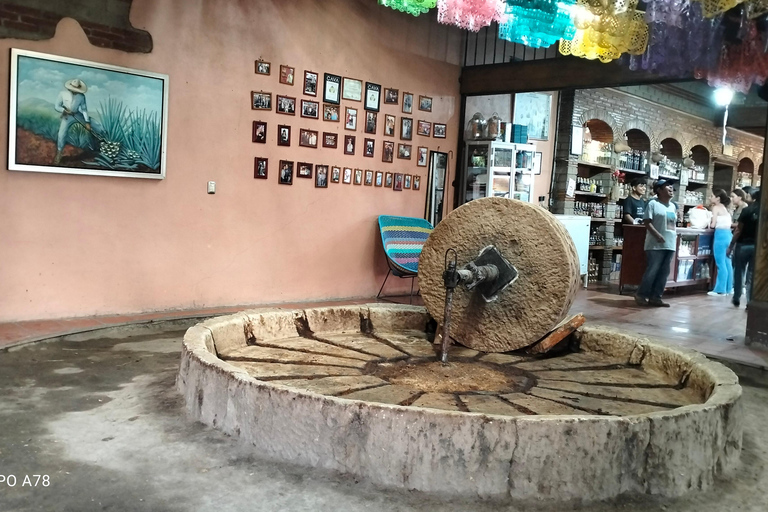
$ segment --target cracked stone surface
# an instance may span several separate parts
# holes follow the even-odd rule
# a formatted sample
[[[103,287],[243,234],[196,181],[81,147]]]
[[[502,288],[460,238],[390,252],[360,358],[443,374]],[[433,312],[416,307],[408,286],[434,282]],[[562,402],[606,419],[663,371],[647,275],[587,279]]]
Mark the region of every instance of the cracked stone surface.
[[[350,309],[248,312],[223,317],[190,329],[185,337],[178,385],[186,400],[188,415],[240,438],[264,457],[350,473],[381,485],[443,493],[557,500],[607,498],[630,492],[677,496],[711,486],[716,476],[732,471],[741,449],[742,416],[739,401],[741,390],[732,372],[695,354],[604,330],[582,327],[575,334],[580,350],[560,356],[481,352],[459,346],[450,354],[448,367],[438,364],[434,345],[415,326],[426,327],[427,315],[423,308],[370,305]],[[269,327],[270,317],[280,325]]]

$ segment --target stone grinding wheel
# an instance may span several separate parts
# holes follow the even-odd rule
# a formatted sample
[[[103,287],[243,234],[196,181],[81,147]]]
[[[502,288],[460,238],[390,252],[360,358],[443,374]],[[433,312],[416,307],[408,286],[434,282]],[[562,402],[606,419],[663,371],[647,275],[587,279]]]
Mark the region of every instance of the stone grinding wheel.
[[[506,352],[531,345],[552,330],[567,314],[580,284],[580,266],[575,246],[565,227],[548,211],[525,202],[502,198],[483,198],[466,204],[453,211],[438,224],[424,245],[420,258],[418,276],[422,295],[428,312],[441,323],[443,319],[446,295],[443,279],[446,249],[453,248],[458,253],[457,268],[462,268],[477,257],[482,249],[493,244],[518,271],[519,276],[491,302],[486,302],[477,291],[469,291],[460,284],[454,291],[450,330],[451,338],[472,349],[487,352]]]

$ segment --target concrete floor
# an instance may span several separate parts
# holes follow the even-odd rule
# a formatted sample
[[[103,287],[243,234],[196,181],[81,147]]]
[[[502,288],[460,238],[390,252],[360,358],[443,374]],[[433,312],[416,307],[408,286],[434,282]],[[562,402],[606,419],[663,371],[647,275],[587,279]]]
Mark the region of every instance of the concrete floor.
[[[557,511],[586,510],[598,512],[664,510],[707,512],[768,511],[768,384],[757,371],[760,381],[742,378],[747,419],[741,469],[708,492],[676,500],[629,496],[612,502],[585,505],[446,500],[413,492],[382,490],[347,477],[262,460],[236,441],[216,431],[188,421],[174,386],[179,359],[180,339],[190,321],[176,321],[95,331],[0,351],[0,468],[0,475],[16,475],[16,487],[0,482],[0,511],[80,511],[103,510],[126,511],[355,511]],[[48,475],[50,484],[45,488],[42,477],[37,486],[23,485],[25,475]]]

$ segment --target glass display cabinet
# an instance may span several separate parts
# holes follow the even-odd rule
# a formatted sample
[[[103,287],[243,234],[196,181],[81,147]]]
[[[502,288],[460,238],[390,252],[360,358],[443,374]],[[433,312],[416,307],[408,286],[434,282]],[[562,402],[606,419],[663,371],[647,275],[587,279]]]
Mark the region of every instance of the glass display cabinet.
[[[466,145],[463,179],[464,202],[484,197],[506,197],[531,202],[535,199],[533,188],[534,178],[533,161],[535,153],[535,146],[530,144],[520,144],[491,141],[468,141]]]

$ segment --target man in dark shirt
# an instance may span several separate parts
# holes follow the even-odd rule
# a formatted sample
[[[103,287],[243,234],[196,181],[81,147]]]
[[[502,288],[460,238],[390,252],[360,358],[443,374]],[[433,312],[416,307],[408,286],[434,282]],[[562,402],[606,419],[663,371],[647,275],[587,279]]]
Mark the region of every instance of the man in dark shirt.
[[[747,285],[746,299],[748,304],[751,296],[751,290],[752,274],[754,266],[754,258],[758,224],[760,212],[760,190],[753,190],[751,194],[752,202],[742,212],[738,220],[738,224],[727,252],[729,256],[733,253],[734,279],[734,293],[732,302],[735,307],[739,307],[744,281],[744,275],[746,269]]]
[[[643,217],[646,205],[644,198],[646,190],[646,180],[640,176],[631,180],[630,184],[631,188],[630,193],[623,201],[623,224],[639,224],[643,222]]]

